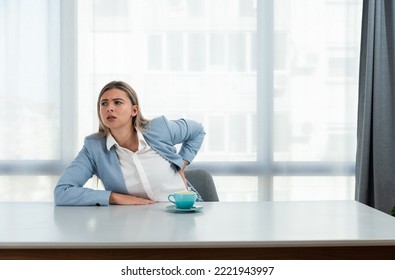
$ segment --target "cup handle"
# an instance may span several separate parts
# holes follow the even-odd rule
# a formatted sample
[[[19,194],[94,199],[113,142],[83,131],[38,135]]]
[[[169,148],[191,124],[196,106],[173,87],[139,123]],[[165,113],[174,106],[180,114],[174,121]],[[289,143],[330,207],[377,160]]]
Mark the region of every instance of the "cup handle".
[[[174,201],[174,196],[175,195],[171,194],[169,196],[168,194],[168,199],[171,203],[176,204],[175,199]]]

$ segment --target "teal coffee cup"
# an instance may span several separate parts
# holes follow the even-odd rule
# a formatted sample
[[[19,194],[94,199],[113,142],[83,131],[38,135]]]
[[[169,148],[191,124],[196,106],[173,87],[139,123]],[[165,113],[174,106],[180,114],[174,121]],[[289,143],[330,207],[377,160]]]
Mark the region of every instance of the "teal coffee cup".
[[[181,192],[177,192],[173,193],[168,196],[168,200],[176,205],[177,208],[182,209],[188,209],[192,208],[195,202],[196,198],[196,193],[194,192],[187,191],[183,191]]]

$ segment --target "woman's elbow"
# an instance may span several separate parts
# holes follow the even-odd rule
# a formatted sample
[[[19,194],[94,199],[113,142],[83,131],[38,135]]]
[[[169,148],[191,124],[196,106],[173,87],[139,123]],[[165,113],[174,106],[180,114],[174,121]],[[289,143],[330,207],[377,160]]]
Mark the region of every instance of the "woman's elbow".
[[[62,205],[67,205],[67,198],[66,191],[68,187],[63,185],[57,185],[54,190],[54,201],[55,205],[59,206]]]

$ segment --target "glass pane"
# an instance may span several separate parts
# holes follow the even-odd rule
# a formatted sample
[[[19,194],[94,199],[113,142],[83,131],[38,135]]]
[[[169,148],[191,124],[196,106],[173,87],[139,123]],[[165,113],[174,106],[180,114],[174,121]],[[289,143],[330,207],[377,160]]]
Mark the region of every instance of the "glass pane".
[[[354,200],[354,192],[355,180],[354,176],[310,176],[312,177],[304,176],[275,176],[273,180],[273,201],[288,201],[292,200],[294,201],[315,200]]]
[[[59,21],[59,3],[55,1],[0,1],[0,8],[0,65],[0,160],[46,160],[59,159],[60,139],[60,85],[59,78],[60,60]]]
[[[53,193],[54,187],[58,179],[58,176],[0,176],[0,202],[53,202]]]
[[[216,186],[217,191],[218,195],[220,201],[224,202],[229,201],[258,201],[258,182],[257,177],[251,177],[247,176],[243,177],[233,176],[214,176],[213,179]]]
[[[275,15],[274,45],[275,49],[274,62],[274,114],[273,137],[274,148],[273,159],[279,161],[355,161],[358,84],[359,58],[359,44],[362,10],[362,1],[295,1],[281,0],[274,1]]]

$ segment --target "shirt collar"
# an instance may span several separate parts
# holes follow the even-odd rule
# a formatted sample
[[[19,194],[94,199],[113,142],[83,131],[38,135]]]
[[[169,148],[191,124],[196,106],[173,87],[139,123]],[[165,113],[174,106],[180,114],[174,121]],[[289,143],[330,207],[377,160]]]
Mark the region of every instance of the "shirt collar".
[[[110,132],[107,136],[106,145],[108,150],[109,150],[113,147],[111,146],[117,145],[118,145],[118,144],[111,134]]]
[[[117,143],[115,139],[110,132],[107,136],[106,145],[107,149],[110,150],[114,145],[118,147],[120,147],[118,143]],[[140,150],[144,149],[148,147],[148,143],[145,140],[142,134],[139,130],[137,130],[137,134],[139,141],[139,145],[138,150]]]

